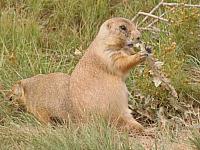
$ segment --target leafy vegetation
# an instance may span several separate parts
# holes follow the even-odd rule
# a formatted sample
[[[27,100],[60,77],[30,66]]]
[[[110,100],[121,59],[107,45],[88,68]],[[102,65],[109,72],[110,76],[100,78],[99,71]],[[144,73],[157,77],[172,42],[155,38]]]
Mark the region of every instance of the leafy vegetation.
[[[5,149],[109,149],[145,149],[135,138],[130,138],[127,133],[119,133],[116,129],[109,127],[103,120],[97,123],[93,123],[79,127],[75,125],[69,125],[69,127],[44,127],[30,114],[18,111],[16,107],[4,98],[6,93],[14,82],[18,80],[33,76],[40,73],[63,72],[70,74],[80,58],[75,52],[77,50],[81,51],[82,55],[95,36],[101,24],[108,18],[119,16],[131,19],[139,11],[149,12],[160,0],[139,0],[120,1],[114,0],[19,0],[0,0],[0,91],[2,91],[0,95],[0,148]],[[164,121],[159,116],[160,108],[163,108],[166,119],[172,120],[176,118],[184,120],[182,123],[170,122],[166,125],[171,129],[166,131],[158,128],[159,138],[165,136],[165,132],[169,133],[178,124],[181,128],[185,125],[199,124],[200,84],[200,18],[200,12],[199,8],[167,7],[161,8],[157,15],[160,15],[162,11],[171,11],[164,16],[172,23],[170,25],[160,22],[156,24],[159,29],[166,31],[155,34],[147,31],[143,33],[143,39],[152,46],[155,57],[164,62],[163,69],[167,77],[171,79],[171,83],[175,88],[179,95],[178,101],[170,101],[170,94],[164,89],[155,87],[149,74],[149,68],[143,65],[133,69],[127,82],[128,87],[132,95],[130,99],[130,103],[134,108],[138,108],[139,115],[145,117],[152,122],[162,127]],[[168,0],[168,2],[174,2],[199,4],[199,0]],[[200,139],[194,134],[193,143],[199,148]],[[145,103],[149,96],[151,101],[150,106],[145,106]],[[140,93],[140,98],[136,97],[138,88]],[[172,141],[177,141],[179,137],[175,137]],[[152,142],[155,148],[156,140]],[[172,131],[170,137],[175,136]],[[148,123],[141,118],[143,122]]]

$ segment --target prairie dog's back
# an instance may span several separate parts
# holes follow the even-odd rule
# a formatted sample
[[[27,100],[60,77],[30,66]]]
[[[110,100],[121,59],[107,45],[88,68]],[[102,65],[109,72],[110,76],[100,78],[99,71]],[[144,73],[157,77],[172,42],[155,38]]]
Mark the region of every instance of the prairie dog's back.
[[[12,89],[14,97],[16,97],[16,101],[20,104],[25,106],[27,110],[37,116],[38,115],[42,112],[42,115],[46,116],[44,118],[52,117],[67,118],[69,112],[71,108],[71,104],[69,100],[69,89],[68,91],[70,77],[69,75],[62,73],[51,73],[46,75],[42,74],[37,75],[33,77],[25,79],[19,81],[14,85]]]
[[[67,99],[69,94],[68,93],[68,88],[70,76],[66,74],[62,73],[50,73],[52,74],[44,75],[38,75],[31,78],[26,79],[21,81],[21,82],[24,87],[25,92],[26,90],[26,95],[30,102],[34,105],[35,104],[43,106],[48,106],[48,108],[53,109],[55,108],[55,111],[58,107],[58,110],[63,109],[61,108],[66,106],[68,105],[64,103],[66,103],[69,101],[64,101],[64,99]],[[37,98],[42,99],[36,101],[33,99]],[[63,107],[60,108],[60,105],[61,106]],[[34,94],[37,93],[37,95]]]

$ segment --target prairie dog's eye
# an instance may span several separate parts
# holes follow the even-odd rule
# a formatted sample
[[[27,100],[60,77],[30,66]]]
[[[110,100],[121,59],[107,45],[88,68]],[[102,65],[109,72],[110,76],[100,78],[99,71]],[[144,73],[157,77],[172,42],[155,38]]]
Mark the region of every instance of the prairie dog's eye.
[[[127,29],[125,25],[122,25],[118,27],[120,28],[120,29],[124,31],[127,31]]]

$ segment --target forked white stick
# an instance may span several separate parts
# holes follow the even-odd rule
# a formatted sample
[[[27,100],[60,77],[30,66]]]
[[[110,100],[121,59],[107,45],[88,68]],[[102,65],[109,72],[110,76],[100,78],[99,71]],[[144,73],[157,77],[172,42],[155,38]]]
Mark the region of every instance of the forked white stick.
[[[149,13],[150,14],[152,14],[162,5],[163,1],[163,0],[159,3],[159,4],[154,7]],[[140,25],[148,19],[148,16],[147,16],[138,24]]]

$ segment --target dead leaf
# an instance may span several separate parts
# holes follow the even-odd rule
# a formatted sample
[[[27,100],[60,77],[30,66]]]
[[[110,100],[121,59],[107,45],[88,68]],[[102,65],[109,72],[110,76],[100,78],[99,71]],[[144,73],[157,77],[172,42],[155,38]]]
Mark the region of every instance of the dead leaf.
[[[156,77],[153,77],[153,81],[155,86],[157,87],[163,82],[159,79],[161,78]]]

